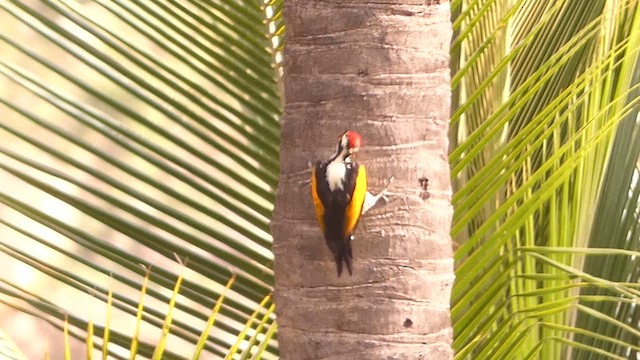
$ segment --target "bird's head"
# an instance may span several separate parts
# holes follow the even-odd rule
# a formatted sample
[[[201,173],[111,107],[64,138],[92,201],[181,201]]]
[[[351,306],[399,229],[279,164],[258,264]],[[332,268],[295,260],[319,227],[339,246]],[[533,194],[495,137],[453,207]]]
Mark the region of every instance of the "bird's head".
[[[339,138],[338,149],[346,153],[346,156],[352,155],[358,151],[362,143],[362,140],[360,134],[354,131],[348,130],[342,134]]]

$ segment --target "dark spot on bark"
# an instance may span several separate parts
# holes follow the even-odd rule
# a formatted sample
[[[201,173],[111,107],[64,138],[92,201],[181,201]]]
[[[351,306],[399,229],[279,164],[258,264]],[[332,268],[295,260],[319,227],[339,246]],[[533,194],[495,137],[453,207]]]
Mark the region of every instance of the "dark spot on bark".
[[[419,183],[422,189],[426,191],[427,189],[428,191],[428,182],[429,180],[425,177],[423,177],[419,179]]]
[[[404,327],[408,328],[412,326],[413,324],[412,320],[408,318],[407,317],[403,324]]]
[[[359,69],[357,73],[357,74],[359,77],[363,77],[368,76],[368,70],[366,69]]]
[[[425,200],[429,199],[430,195],[428,192],[428,182],[429,180],[425,177],[423,177],[419,179],[419,184],[421,189],[420,193],[420,197],[424,200]]]

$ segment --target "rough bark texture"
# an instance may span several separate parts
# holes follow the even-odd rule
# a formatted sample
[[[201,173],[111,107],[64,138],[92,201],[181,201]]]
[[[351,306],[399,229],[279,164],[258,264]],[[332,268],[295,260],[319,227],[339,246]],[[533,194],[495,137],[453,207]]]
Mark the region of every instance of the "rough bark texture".
[[[342,1],[287,0],[284,5],[287,30],[285,57],[285,111],[282,122],[281,172],[272,227],[274,239],[276,288],[275,296],[279,326],[279,345],[282,359],[450,359],[452,335],[449,314],[450,293],[454,275],[451,245],[449,234],[452,215],[447,133],[450,110],[449,46],[451,38],[449,3],[432,1]],[[339,136],[346,128],[361,132],[364,144],[356,160],[367,167],[370,188],[374,193],[383,188],[386,180],[395,175],[389,200],[362,217],[353,245],[354,255],[353,276],[336,277],[335,263],[316,223],[309,187],[309,161],[330,157]],[[419,178],[429,178],[428,193],[422,191]]]

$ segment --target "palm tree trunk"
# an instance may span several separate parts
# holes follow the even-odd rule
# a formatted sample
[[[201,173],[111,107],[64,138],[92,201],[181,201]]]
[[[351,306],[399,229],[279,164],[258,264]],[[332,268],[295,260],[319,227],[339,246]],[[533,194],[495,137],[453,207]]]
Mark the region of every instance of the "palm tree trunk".
[[[449,298],[454,277],[451,243],[449,233],[452,214],[448,158],[448,127],[450,111],[450,85],[449,52],[451,33],[449,2],[390,1],[386,2],[290,0],[286,2],[284,16],[287,26],[284,82],[286,103],[282,122],[281,171],[272,226],[275,258],[275,296],[279,327],[279,345],[282,359],[450,359],[452,334],[449,312]],[[316,223],[309,187],[309,162],[327,158],[334,150],[337,138],[346,128],[362,133],[364,144],[357,161],[367,167],[370,189],[375,192],[383,188],[387,179],[395,175],[387,202],[362,217],[353,245],[353,276],[336,277],[335,263]],[[423,189],[420,178],[428,178],[428,190]]]

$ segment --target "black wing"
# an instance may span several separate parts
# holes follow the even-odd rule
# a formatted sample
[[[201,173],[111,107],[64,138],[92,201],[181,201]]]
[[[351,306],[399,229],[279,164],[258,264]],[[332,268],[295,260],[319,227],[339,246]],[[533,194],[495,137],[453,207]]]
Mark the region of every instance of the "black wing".
[[[345,162],[346,169],[345,178],[343,189],[330,190],[328,182],[326,180],[326,170],[328,163],[321,163],[317,162],[315,170],[317,195],[321,201],[324,207],[324,230],[325,240],[328,246],[335,258],[337,265],[338,276],[341,275],[343,262],[346,263],[348,271],[351,274],[352,251],[350,242],[351,236],[345,236],[346,216],[346,210],[351,200],[353,192],[355,188],[358,171],[357,163]]]

